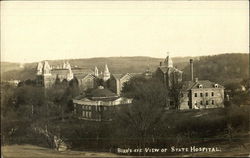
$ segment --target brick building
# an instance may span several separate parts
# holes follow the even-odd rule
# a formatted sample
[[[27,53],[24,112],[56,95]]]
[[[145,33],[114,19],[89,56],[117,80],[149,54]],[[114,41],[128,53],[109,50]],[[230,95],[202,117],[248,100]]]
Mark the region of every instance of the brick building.
[[[180,109],[198,109],[215,108],[224,107],[224,88],[223,86],[208,80],[198,80],[198,78],[194,79],[193,72],[193,61],[194,60],[190,59],[190,81],[186,81],[182,83],[181,98],[181,99]]]
[[[178,83],[182,82],[182,71],[179,70],[173,66],[173,62],[170,56],[168,55],[164,61],[165,62],[160,62],[160,64],[155,73],[155,77],[156,77],[164,83],[167,87],[167,88],[171,89],[174,84],[178,84]]]
[[[108,89],[105,88],[101,86],[99,86],[99,87],[93,90],[88,94],[85,96],[79,96],[74,99],[73,98],[74,110],[74,116],[80,119],[98,121],[111,121],[117,109],[121,106],[125,106],[132,103],[132,99],[121,97],[117,95]]]
[[[197,77],[194,81],[187,81],[183,82],[181,102],[180,109],[198,109],[215,108],[224,107],[224,87],[216,83],[212,82],[208,80],[201,80],[199,81]]]

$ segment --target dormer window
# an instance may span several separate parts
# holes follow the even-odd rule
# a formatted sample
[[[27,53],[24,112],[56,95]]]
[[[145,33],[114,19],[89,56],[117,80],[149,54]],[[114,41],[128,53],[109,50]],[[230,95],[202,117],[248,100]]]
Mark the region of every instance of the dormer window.
[[[214,84],[214,87],[217,88],[218,88],[218,84]]]
[[[202,88],[204,87],[200,84],[199,83],[198,88]]]

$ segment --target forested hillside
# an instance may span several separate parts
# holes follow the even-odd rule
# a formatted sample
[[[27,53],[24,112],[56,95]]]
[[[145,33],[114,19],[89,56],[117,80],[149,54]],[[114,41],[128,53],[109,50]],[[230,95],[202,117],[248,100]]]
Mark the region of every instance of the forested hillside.
[[[248,54],[221,54],[223,55],[207,56],[197,57],[193,57],[194,61],[194,77],[198,77],[200,79],[206,79],[217,82],[223,84],[230,82],[238,82],[242,80],[242,78],[246,78],[248,74],[248,70],[249,58]],[[94,69],[94,65],[98,67],[99,71],[103,71],[105,63],[106,65],[107,63],[111,73],[144,72],[149,66],[151,71],[155,71],[160,61],[165,60],[161,58],[141,57],[104,57],[102,58],[71,59],[68,60],[72,66],[72,67],[76,66],[84,68]],[[22,69],[18,68],[19,64],[14,63],[10,63],[6,64],[1,63],[2,79],[6,80],[15,79],[23,80],[28,79],[32,79],[35,77],[36,67],[37,63],[29,63],[24,65],[26,66]],[[192,57],[177,57],[173,58],[174,66],[183,71],[183,79],[188,81],[190,77],[189,63],[189,59]],[[57,65],[62,64],[65,60],[49,60],[50,65]]]
[[[221,54],[223,55],[207,56],[201,57],[198,59],[194,60],[194,77],[198,77],[200,79],[206,79],[217,82],[223,84],[225,84],[231,82],[240,82],[243,78],[247,78],[248,74],[249,57],[248,54]],[[188,66],[184,68],[184,72],[183,76],[184,80],[189,80],[190,78],[190,71]]]
[[[64,61],[69,61],[72,67],[77,66],[82,68],[86,68],[94,70],[94,67],[97,66],[99,70],[99,71],[103,71],[105,63],[106,64],[108,64],[109,70],[113,73],[121,73],[134,72],[138,73],[139,72],[143,72],[149,67],[151,71],[154,71],[159,64],[159,62],[165,60],[160,58],[142,57],[103,57],[101,58],[93,58],[79,59],[57,60],[49,60],[49,64],[52,65],[62,65]],[[13,69],[9,71],[3,71],[2,74],[2,79],[6,80],[15,79],[23,80],[28,79],[33,79],[35,76],[35,74],[37,63],[28,63],[27,65],[26,63],[24,69]],[[191,57],[176,57],[178,58],[173,58],[173,62],[179,69],[183,69],[188,63],[188,59]],[[5,68],[5,64],[1,64],[5,70],[9,69],[10,66],[8,64]],[[15,64],[17,63],[12,63]]]
[[[1,74],[5,72],[7,72],[13,70],[21,70],[20,64],[16,63],[8,62],[1,62]]]

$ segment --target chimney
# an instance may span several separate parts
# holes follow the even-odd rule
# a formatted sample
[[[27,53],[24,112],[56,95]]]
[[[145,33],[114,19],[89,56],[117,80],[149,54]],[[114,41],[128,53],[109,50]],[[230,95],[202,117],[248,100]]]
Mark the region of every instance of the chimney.
[[[193,81],[193,59],[190,59],[190,80]]]
[[[160,62],[160,66],[162,66],[162,62]]]
[[[195,78],[195,82],[198,82],[198,78]]]

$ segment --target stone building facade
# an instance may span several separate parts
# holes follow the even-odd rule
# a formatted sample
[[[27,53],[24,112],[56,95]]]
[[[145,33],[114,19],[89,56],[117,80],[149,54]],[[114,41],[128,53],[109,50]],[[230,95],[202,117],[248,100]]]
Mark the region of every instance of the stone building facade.
[[[94,71],[77,67],[71,68],[71,66],[68,62],[61,64],[63,65],[55,66],[50,66],[47,60],[44,62],[39,62],[37,68],[37,76],[36,80],[37,84],[46,87],[44,88],[49,88],[53,86],[56,82],[57,81],[64,82],[62,81],[67,81],[67,82],[75,78],[78,82],[80,92],[84,92],[89,89],[94,89],[101,85],[102,86],[111,90],[119,96],[121,93],[122,88],[125,82],[129,81],[132,77],[139,74],[139,73],[114,74],[110,73],[107,63],[104,67],[104,71],[99,72],[98,68],[96,67],[95,66]]]
[[[193,61],[194,60],[190,59],[190,81],[182,81],[182,71],[179,70],[173,66],[173,62],[169,55],[168,55],[164,61],[165,62],[160,62],[160,65],[155,72],[155,77],[157,78],[165,84],[169,91],[170,91],[177,86],[173,87],[175,85],[183,87],[180,91],[180,96],[179,98],[180,102],[179,109],[183,110],[186,109],[196,109],[215,108],[224,107],[224,88],[223,86],[208,80],[200,80],[199,82],[198,78],[194,79],[193,72]],[[173,101],[175,96],[172,96],[168,95],[166,99],[166,103],[168,107],[173,107],[175,103]]]
[[[48,61],[44,61],[43,63],[41,62],[38,63],[37,69],[36,80],[37,84],[46,87],[44,88],[49,88],[53,86],[54,85],[56,80],[58,80],[62,82],[64,80],[69,81],[73,79],[74,78],[74,74],[69,63],[64,63],[62,67],[57,67],[51,68],[53,67],[49,65]]]
[[[190,59],[190,81],[186,81],[182,83],[181,98],[180,109],[198,109],[217,108],[224,107],[224,87],[221,85],[217,83],[212,82],[208,80],[198,80],[198,78],[194,79],[193,70],[193,61],[194,60]]]
[[[215,108],[224,107],[224,87],[216,83],[212,82],[208,80],[201,80],[199,81],[197,77],[194,81],[187,81],[183,82],[183,85],[180,109],[200,109]]]
[[[156,77],[164,83],[167,87],[167,88],[171,89],[175,83],[176,84],[183,82],[182,81],[182,73],[184,73],[173,66],[173,62],[170,56],[168,55],[164,61],[165,62],[160,62],[160,64],[155,73],[155,77]]]
[[[132,77],[142,75],[139,73],[128,73],[124,74],[112,74],[109,82],[109,88],[118,95],[121,95],[122,89],[125,83],[129,81]]]
[[[128,105],[132,103],[132,99],[121,97],[117,95],[108,89],[103,87],[104,86],[99,86],[99,87],[93,90],[88,94],[85,96],[79,96],[74,99],[73,98],[74,110],[74,116],[78,118],[79,119],[89,120],[98,121],[111,121],[116,111],[119,107]]]

